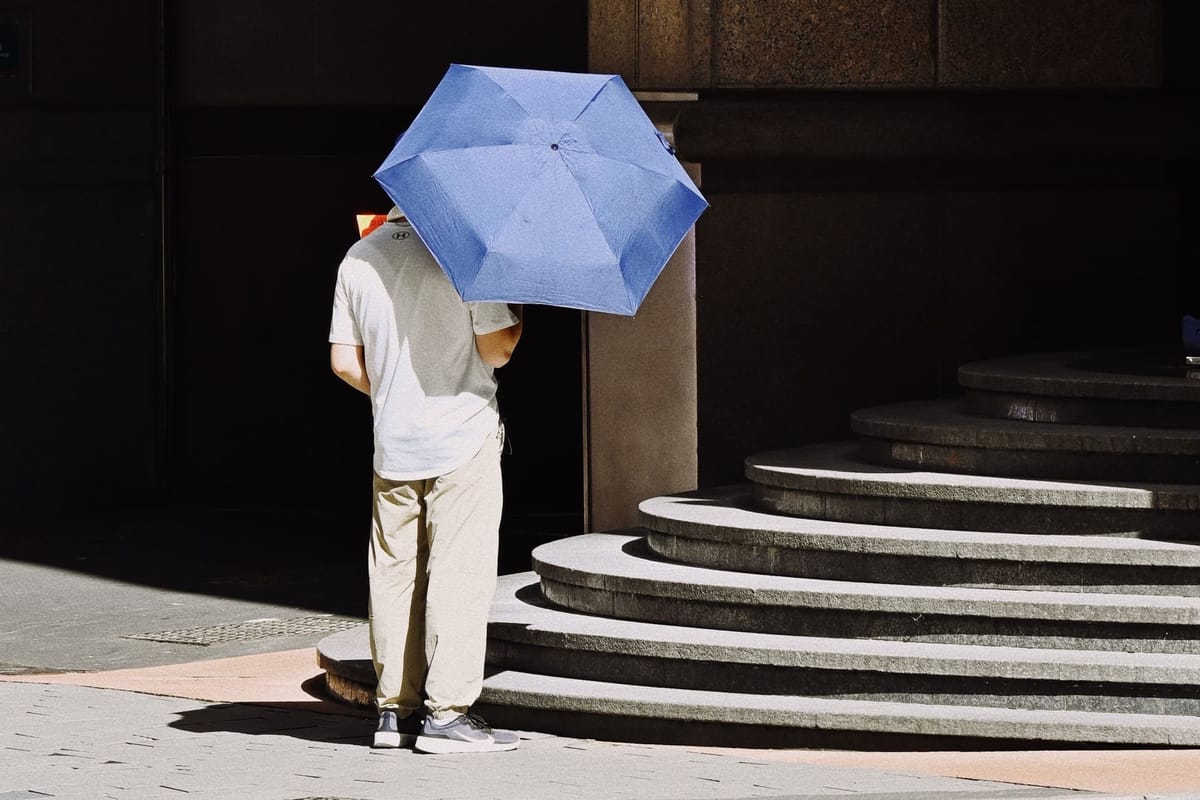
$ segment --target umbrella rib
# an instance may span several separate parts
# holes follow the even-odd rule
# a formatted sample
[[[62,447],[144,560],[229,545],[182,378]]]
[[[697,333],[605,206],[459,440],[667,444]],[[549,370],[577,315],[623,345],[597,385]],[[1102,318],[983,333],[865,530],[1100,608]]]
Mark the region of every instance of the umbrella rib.
[[[495,80],[493,76],[487,75],[488,79],[502,91],[504,92],[505,96],[518,106],[528,115],[532,118],[539,116],[535,114],[506,88],[501,84]],[[571,121],[576,122],[595,100],[612,82],[612,78],[617,76],[612,76],[605,80],[591,97],[581,107],[579,111]]]
[[[578,113],[571,121],[576,122],[585,113],[600,94],[607,89],[612,82],[611,76],[608,80],[604,81],[601,85],[586,103],[583,104]]]
[[[465,145],[446,147],[429,146],[424,148],[420,151],[408,156],[401,161],[396,163],[401,163],[433,153],[441,154],[445,153],[466,152],[474,152],[493,149],[497,149],[513,147],[522,147],[527,145],[517,142],[510,142],[508,143],[500,143],[485,145]]]
[[[528,116],[533,117],[532,112],[504,86],[495,80],[494,76],[485,72],[482,73],[498,88],[503,92],[505,97],[510,100],[515,104]]]
[[[597,158],[635,169],[672,180],[677,180],[678,176],[666,171],[661,171],[642,164],[624,160],[593,151],[587,152]]]

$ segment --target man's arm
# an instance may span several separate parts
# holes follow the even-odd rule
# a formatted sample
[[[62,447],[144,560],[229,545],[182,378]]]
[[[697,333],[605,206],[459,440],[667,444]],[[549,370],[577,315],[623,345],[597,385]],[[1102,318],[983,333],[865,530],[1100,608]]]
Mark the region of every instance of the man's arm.
[[[330,350],[330,361],[333,372],[346,383],[364,393],[369,394],[370,390],[370,383],[366,372],[363,346],[333,343]]]
[[[475,334],[476,349],[483,361],[491,367],[495,368],[504,366],[510,359],[523,331],[523,305],[509,304],[510,309],[519,320],[515,325],[486,334]]]

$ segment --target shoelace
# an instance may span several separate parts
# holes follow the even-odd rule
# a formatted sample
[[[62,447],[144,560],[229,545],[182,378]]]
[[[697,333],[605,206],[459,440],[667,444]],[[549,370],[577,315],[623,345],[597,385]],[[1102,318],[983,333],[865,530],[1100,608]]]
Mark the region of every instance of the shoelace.
[[[463,715],[467,724],[476,729],[484,732],[491,733],[492,731],[491,727],[480,717],[474,714],[468,713]]]

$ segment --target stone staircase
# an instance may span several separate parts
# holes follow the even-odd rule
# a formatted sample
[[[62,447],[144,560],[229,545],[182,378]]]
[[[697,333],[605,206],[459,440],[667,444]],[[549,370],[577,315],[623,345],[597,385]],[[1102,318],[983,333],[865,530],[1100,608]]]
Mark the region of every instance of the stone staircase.
[[[645,500],[639,508],[643,529],[558,539],[533,551],[533,572],[502,577],[490,625],[489,664],[480,710],[497,725],[589,737],[750,746],[903,747],[1014,747],[1045,744],[1200,745],[1200,378],[1187,375],[1181,356],[1164,351],[1134,350],[1109,353],[1042,355],[977,363],[960,368],[962,398],[865,409],[852,415],[858,439],[758,454],[746,459],[746,484]],[[345,698],[365,698],[373,680],[363,630],[333,635],[319,649],[332,689]]]

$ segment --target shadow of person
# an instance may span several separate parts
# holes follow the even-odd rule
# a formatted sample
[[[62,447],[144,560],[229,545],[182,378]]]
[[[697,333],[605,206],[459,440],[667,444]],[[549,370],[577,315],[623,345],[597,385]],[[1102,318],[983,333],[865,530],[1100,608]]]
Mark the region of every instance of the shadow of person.
[[[221,703],[179,713],[178,719],[170,723],[171,728],[196,734],[229,733],[257,736],[283,736],[306,741],[369,747],[372,741],[376,719],[373,710],[333,702],[325,698],[322,675],[305,682],[304,690],[315,698],[311,701],[253,703],[249,702]]]

